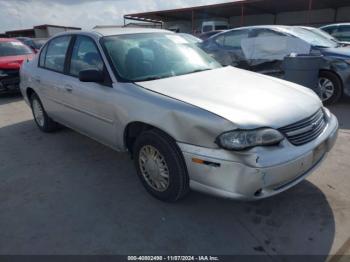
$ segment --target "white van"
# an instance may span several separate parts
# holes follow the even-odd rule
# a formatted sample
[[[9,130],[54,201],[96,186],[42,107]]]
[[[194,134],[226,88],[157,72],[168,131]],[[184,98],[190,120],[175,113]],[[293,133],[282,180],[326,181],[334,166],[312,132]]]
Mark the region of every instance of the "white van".
[[[201,32],[204,33],[212,31],[221,30],[227,30],[229,29],[229,25],[228,22],[224,21],[207,21],[202,23],[202,27]]]

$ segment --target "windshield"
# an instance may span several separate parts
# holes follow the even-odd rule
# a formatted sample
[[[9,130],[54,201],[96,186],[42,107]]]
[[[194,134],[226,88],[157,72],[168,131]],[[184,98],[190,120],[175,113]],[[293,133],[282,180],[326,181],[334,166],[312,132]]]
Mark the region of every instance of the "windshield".
[[[111,36],[103,38],[102,42],[118,75],[125,80],[133,82],[152,80],[193,73],[201,71],[214,69],[222,66],[199,48],[192,44],[182,37],[174,34],[162,33],[148,33],[146,34],[132,34],[115,36]]]
[[[338,46],[339,44],[324,36],[318,33],[302,28],[294,27],[294,28],[287,29],[289,33],[305,41],[311,45],[313,46],[327,48],[333,48]]]
[[[9,56],[15,56],[22,55],[31,54],[33,53],[30,48],[26,46],[20,42],[14,42],[16,41],[10,42],[0,42],[0,57]]]

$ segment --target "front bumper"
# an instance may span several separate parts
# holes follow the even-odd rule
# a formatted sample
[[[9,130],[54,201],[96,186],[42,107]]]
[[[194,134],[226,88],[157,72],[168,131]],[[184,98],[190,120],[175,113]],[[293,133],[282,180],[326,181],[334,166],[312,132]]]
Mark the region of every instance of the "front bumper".
[[[190,187],[194,190],[226,198],[248,200],[256,200],[272,196],[289,189],[303,180],[315,170],[325,158],[334,145],[337,137],[338,129],[338,122],[335,116],[332,115],[328,120],[327,126],[321,135],[313,141],[303,146],[294,146],[286,138],[279,146],[267,147],[258,147],[245,152],[234,152],[221,149],[211,149],[180,143],[178,144],[183,153],[190,178]],[[198,159],[203,160],[203,163],[199,163]]]
[[[19,92],[19,85],[20,81],[19,74],[19,70],[6,70],[6,72],[5,76],[1,76],[0,79],[0,93],[6,93],[15,92]]]

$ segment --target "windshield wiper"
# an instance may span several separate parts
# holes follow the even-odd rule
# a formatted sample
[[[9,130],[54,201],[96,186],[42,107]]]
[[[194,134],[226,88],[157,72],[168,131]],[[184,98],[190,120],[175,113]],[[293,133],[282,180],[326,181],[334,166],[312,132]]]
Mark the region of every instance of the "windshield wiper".
[[[146,77],[148,78],[144,78],[133,80],[136,82],[140,82],[147,81],[158,80],[162,78],[160,77]]]
[[[188,72],[181,74],[177,75],[173,75],[157,76],[152,76],[138,79],[134,79],[131,81],[135,82],[139,82],[150,81],[157,80],[165,78],[167,78],[175,76],[185,75],[195,73],[211,70],[213,69],[211,68],[206,68],[204,69],[199,69]]]
[[[212,70],[212,68],[206,68],[204,69],[199,69],[188,72],[187,72],[181,75],[185,75],[195,73],[206,71]]]
[[[204,68],[206,69],[201,69],[195,70],[189,73],[194,73],[206,71],[213,70],[210,68]]]
[[[150,81],[157,80],[170,77],[173,75],[168,75],[164,76],[153,76],[137,79],[132,80],[135,82],[139,82]]]
[[[320,48],[331,48],[333,47],[327,46],[316,45],[313,47]]]

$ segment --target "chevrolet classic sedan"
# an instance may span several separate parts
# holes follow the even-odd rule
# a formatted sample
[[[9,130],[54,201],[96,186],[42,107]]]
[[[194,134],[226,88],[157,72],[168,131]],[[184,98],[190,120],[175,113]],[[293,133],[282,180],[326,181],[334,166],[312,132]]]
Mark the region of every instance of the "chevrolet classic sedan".
[[[130,152],[134,160],[138,175],[146,189],[156,198],[166,201],[175,201],[185,196],[191,189],[231,199],[255,200],[273,196],[301,182],[319,166],[333,146],[337,136],[338,124],[336,117],[327,110],[314,92],[301,86],[278,79],[231,67],[222,67],[208,55],[179,35],[164,30],[135,29],[107,29],[89,32],[69,32],[57,35],[48,41],[34,60],[24,64],[21,70],[21,91],[27,103],[31,107],[36,124],[43,132],[52,132],[58,129],[60,123],[117,150]]]

